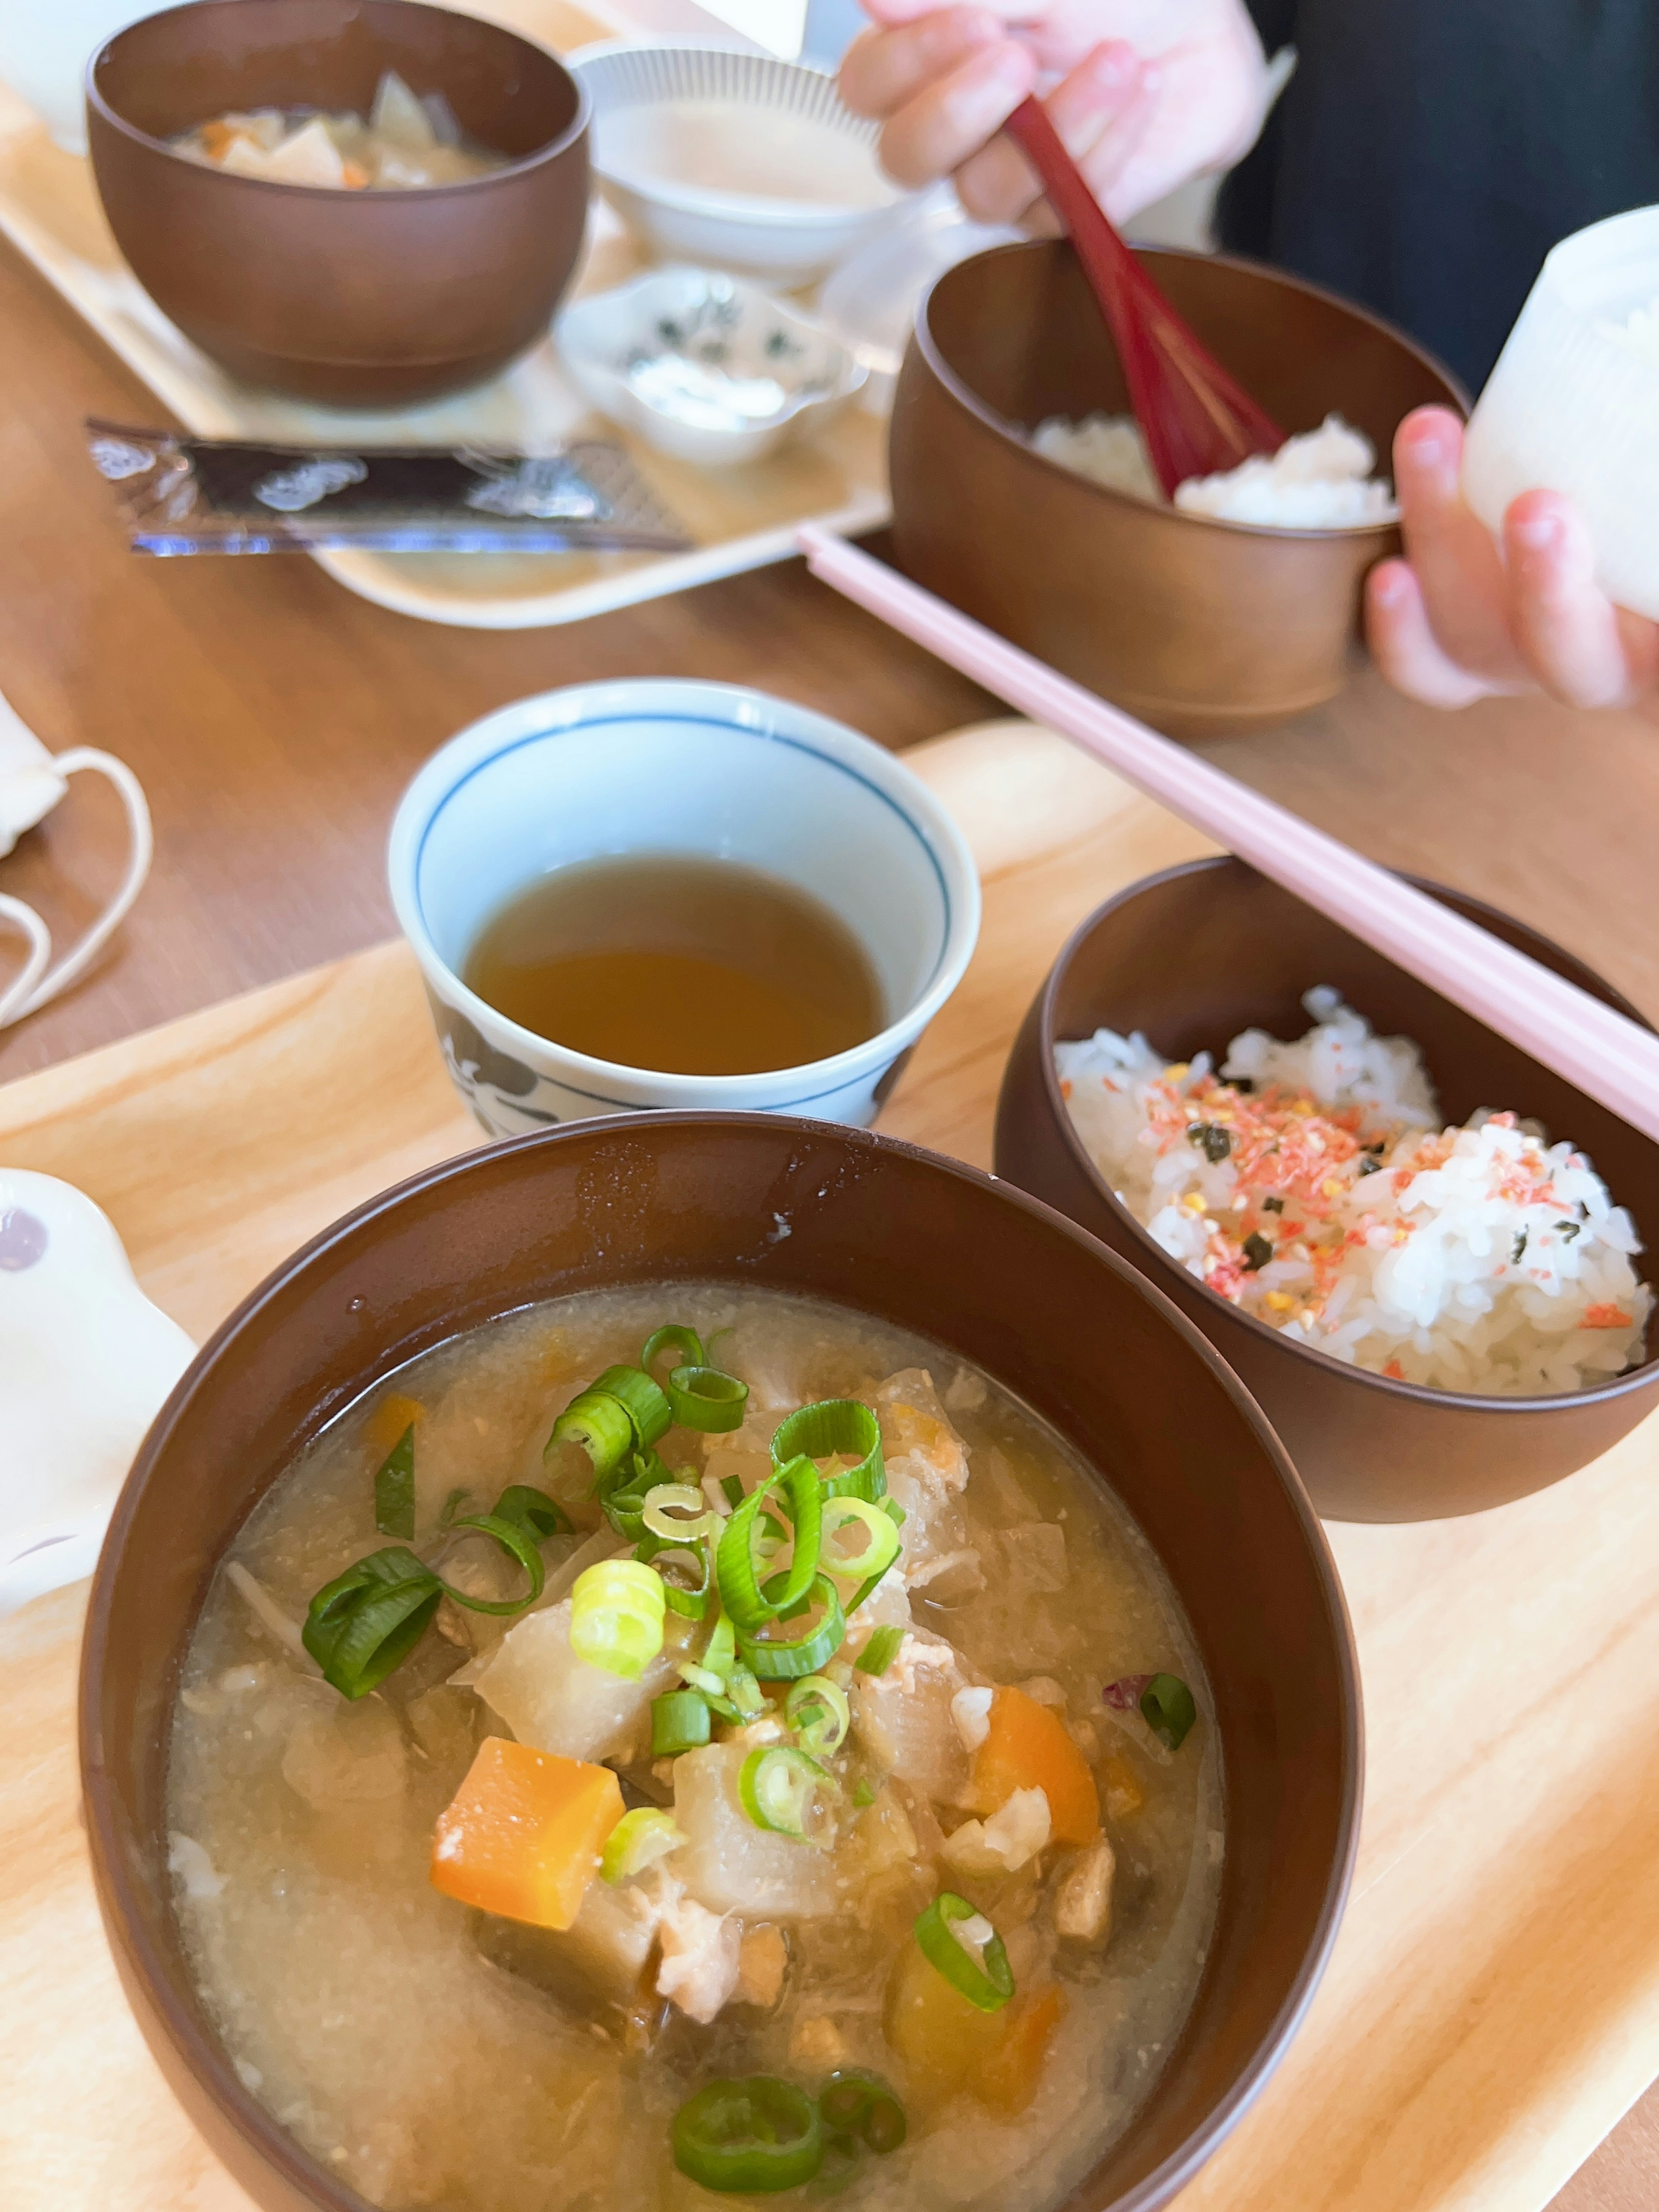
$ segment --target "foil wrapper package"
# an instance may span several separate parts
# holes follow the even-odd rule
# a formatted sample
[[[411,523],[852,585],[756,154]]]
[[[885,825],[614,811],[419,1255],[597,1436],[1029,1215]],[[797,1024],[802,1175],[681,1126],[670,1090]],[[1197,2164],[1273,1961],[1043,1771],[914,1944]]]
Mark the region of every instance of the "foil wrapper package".
[[[552,453],[534,456],[477,447],[323,449],[267,447],[88,421],[88,447],[95,467],[115,487],[134,550],[149,555],[254,554],[348,549],[387,552],[524,552],[684,550],[690,542],[680,524],[651,491],[621,446],[596,440],[574,441]]]

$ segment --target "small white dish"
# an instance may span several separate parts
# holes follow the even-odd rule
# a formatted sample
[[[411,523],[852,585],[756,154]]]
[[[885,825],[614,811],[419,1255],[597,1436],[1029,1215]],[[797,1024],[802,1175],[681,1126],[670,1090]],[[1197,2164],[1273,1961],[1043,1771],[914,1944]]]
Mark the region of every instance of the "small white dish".
[[[196,1351],[189,1336],[142,1294],[113,1225],[91,1200],[73,1186],[44,1174],[0,1168],[0,1617],[44,1592],[91,1573],[112,1507],[143,1436]]]
[[[866,382],[867,373],[850,352],[806,317],[745,282],[719,272],[678,268],[648,271],[617,289],[582,299],[559,316],[555,332],[566,368],[583,394],[611,419],[676,459],[707,466],[757,460],[807,428],[827,420]]]
[[[840,100],[835,76],[801,64],[716,42],[619,40],[587,46],[568,60],[593,103],[590,148],[595,179],[623,219],[660,255],[672,260],[732,269],[791,288],[821,276],[884,223],[903,195],[881,172],[875,156],[878,125],[853,115]]]
[[[796,705],[734,685],[642,678],[573,687],[522,701],[484,718],[441,747],[409,786],[392,824],[388,867],[394,911],[421,964],[443,1054],[457,1090],[492,1137],[508,1137],[571,1119],[661,1108],[775,1112],[866,1126],[872,1121],[919,1036],[958,984],[977,939],[981,904],[977,872],[962,832],[925,783],[890,753],[842,726]],[[804,1066],[727,1077],[674,1074],[611,1064],[569,1049],[508,1020],[465,986],[461,973],[481,931],[505,903],[556,869],[598,856],[638,852],[725,858],[808,887],[854,933],[868,954],[885,1005],[885,1025],[857,1047]]]

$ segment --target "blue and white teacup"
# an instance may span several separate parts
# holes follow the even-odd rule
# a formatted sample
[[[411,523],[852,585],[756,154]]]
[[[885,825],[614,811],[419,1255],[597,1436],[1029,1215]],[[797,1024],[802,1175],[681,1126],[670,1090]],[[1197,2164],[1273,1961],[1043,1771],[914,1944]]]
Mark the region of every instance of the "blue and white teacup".
[[[873,1121],[921,1034],[959,982],[975,944],[981,908],[976,870],[961,831],[930,790],[892,755],[837,722],[755,690],[710,683],[647,678],[575,686],[525,699],[483,718],[441,748],[410,785],[393,822],[388,864],[394,909],[422,969],[441,1046],[454,1085],[492,1137],[611,1112],[670,1108],[775,1111],[866,1126]],[[461,975],[481,931],[505,904],[558,867],[637,850],[730,859],[809,888],[860,940],[879,982],[888,1018],[878,1035],[835,1056],[785,1070],[723,1077],[659,1073],[596,1060],[508,1020],[467,988]]]

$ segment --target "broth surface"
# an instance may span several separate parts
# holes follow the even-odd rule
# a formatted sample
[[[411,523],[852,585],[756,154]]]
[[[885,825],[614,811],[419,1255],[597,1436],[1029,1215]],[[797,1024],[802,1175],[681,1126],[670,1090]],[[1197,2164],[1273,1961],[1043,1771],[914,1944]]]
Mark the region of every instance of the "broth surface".
[[[339,1419],[266,1492],[215,1578],[188,1653],[172,1734],[168,1798],[177,1907],[201,1993],[244,2083],[320,2162],[386,2212],[683,2212],[726,2203],[816,2201],[822,2183],[765,2199],[714,2196],[674,2168],[668,2136],[675,2110],[712,2078],[777,2075],[816,2093],[833,2069],[867,2066],[893,2084],[909,2116],[904,2147],[859,2165],[841,2200],[857,2212],[1048,2211],[1083,2175],[1145,2100],[1192,2004],[1213,1923],[1222,1863],[1222,1781],[1203,1670],[1177,1599],[1133,1522],[1044,1423],[942,1348],[840,1308],[781,1295],[677,1285],[555,1300],[475,1330],[412,1364]],[[781,1932],[788,1965],[774,2002],[731,2002],[707,2025],[649,1992],[597,1996],[542,1930],[471,1911],[429,1884],[433,1829],[486,1736],[510,1733],[477,1692],[448,1678],[489,1669],[516,1625],[455,1612],[376,1692],[349,1705],[292,1648],[312,1594],[377,1545],[373,1480],[404,1400],[416,1401],[416,1547],[428,1558],[446,1503],[459,1489],[477,1512],[507,1483],[549,1484],[581,1516],[583,1485],[542,1454],[553,1415],[610,1363],[637,1360],[641,1338],[667,1319],[691,1324],[750,1391],[744,1428],[727,1437],[672,1429],[659,1444],[665,1461],[755,1487],[775,1424],[799,1404],[855,1395],[880,1413],[890,1495],[906,1506],[904,1560],[869,1607],[908,1635],[885,1676],[848,1675],[854,1721],[833,1852],[771,1835],[749,1881],[799,1881],[819,1903],[796,1913],[775,1894],[741,1923]],[[937,1669],[914,1655],[944,1641],[952,1682],[1017,1687],[1061,1716],[1093,1778],[1115,1865],[1108,1927],[1085,1941],[1059,1932],[1057,1896],[1084,1854],[1050,1846],[1017,1872],[969,1877],[940,1855],[963,1819],[970,1755],[951,1721],[916,1732]],[[1023,2110],[932,2087],[887,2039],[899,1976],[917,1973],[913,1923],[941,1887],[966,1895],[1003,1936],[1021,1999],[1041,1993],[1060,2017]],[[1190,1685],[1200,1717],[1177,1750],[1102,1698],[1105,1685],[1161,1669]],[[672,1802],[676,1784],[637,1740],[612,1757],[632,1803]],[[621,1547],[602,1526],[546,1543],[547,1588],[527,1626],[560,1599],[563,1562]],[[442,1571],[459,1582],[483,1540],[460,1539]]]
[[[884,1025],[880,988],[862,945],[823,903],[796,886],[735,862],[671,853],[604,858],[558,869],[507,903],[480,933],[463,966],[467,986],[501,1012],[537,1035],[613,1064],[673,1073],[732,1075],[799,1066],[861,1044]]]

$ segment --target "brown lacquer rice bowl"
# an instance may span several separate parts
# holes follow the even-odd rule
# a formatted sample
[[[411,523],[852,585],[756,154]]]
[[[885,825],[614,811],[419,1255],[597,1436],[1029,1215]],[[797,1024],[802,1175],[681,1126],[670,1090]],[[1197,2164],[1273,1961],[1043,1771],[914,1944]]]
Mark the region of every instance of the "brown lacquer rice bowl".
[[[129,1998],[165,2074],[214,2150],[265,2212],[349,2212],[362,2202],[285,2134],[239,2081],[195,1993],[171,1899],[164,1799],[170,1718],[181,1662],[216,1563],[270,1481],[333,1415],[412,1354],[535,1299],[635,1282],[708,1279],[831,1298],[933,1336],[1024,1399],[1109,1481],[1152,1543],[1190,1619],[1212,1687],[1225,1778],[1227,1842],[1218,1923],[1188,2027],[1138,2117],[1068,2202],[1073,2212],[1149,2212],[1176,2192],[1235,2124],[1282,2054],[1311,1997],[1335,1935],[1356,1847],[1361,1766],[1359,1698],[1350,1629],[1323,1538],[1279,1444],[1237,1380],[1160,1290],[1054,1212],[985,1176],[866,1133],[775,1117],[659,1115],[597,1121],[509,1142],[432,1170],[351,1214],[279,1269],[219,1330],[191,1367],[145,1442],[112,1523],[94,1588],[82,1683],[82,1753],[91,1858],[106,1928]]]
[[[994,1158],[999,1174],[1060,1209],[1146,1274],[1196,1323],[1263,1406],[1322,1515],[1358,1521],[1413,1521],[1470,1513],[1518,1498],[1572,1474],[1614,1444],[1659,1402],[1658,1320],[1650,1325],[1646,1364],[1595,1387],[1550,1397],[1486,1397],[1416,1386],[1352,1366],[1286,1337],[1215,1293],[1162,1249],[1094,1168],[1072,1122],[1054,1073],[1054,1045],[1109,1027],[1126,1035],[1139,1029],[1172,1061],[1222,1050],[1238,1031],[1257,1025],[1286,1039],[1306,1030],[1302,993],[1330,983],[1382,1035],[1403,1034],[1419,1044],[1448,1121],[1461,1121],[1479,1109],[1510,1109],[1583,1148],[1613,1195],[1632,1213],[1652,1267],[1659,1243],[1659,1149],[1611,1113],[1340,927],[1235,858],[1193,861],[1133,884],[1087,918],[1064,949],[1026,1017],[1006,1073],[998,1112]],[[1426,882],[1420,888],[1620,1012],[1643,1019],[1606,981],[1548,939],[1480,902]]]

